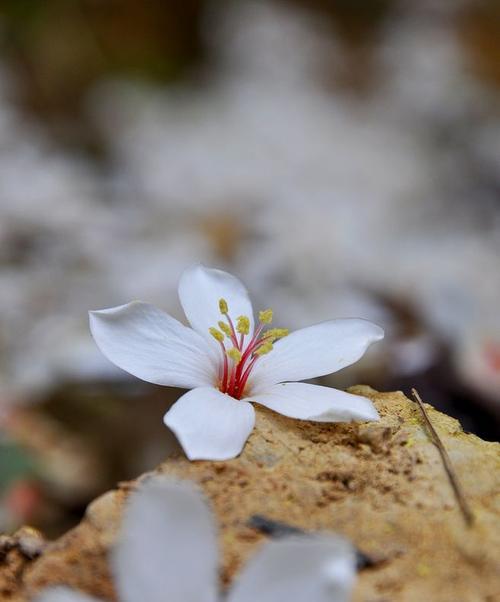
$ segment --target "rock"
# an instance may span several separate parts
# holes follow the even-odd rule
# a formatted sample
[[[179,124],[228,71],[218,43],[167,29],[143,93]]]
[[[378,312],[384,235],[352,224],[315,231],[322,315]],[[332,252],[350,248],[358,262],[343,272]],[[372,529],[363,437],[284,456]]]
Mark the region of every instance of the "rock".
[[[23,527],[11,536],[5,535],[0,535],[0,600],[6,600],[16,598],[22,589],[22,579],[24,570],[30,565],[32,561],[41,555],[46,545],[46,542],[41,533],[35,529],[28,527]]]
[[[307,530],[335,531],[347,535],[371,561],[371,565],[361,570],[354,597],[355,602],[494,601],[500,590],[498,561],[500,504],[494,494],[499,491],[500,445],[483,441],[474,435],[464,433],[457,421],[426,406],[433,423],[447,449],[475,517],[474,525],[468,527],[458,506],[437,450],[426,433],[418,407],[401,393],[378,393],[367,387],[358,386],[349,390],[372,398],[381,415],[381,422],[361,424],[330,424],[294,421],[257,406],[256,427],[240,457],[226,462],[190,462],[180,456],[170,458],[154,471],[198,482],[210,500],[219,521],[222,553],[222,577],[225,584],[230,582],[240,567],[267,536],[249,526],[249,518],[258,515]],[[120,514],[128,494],[146,474],[137,481],[125,484],[93,501],[80,525],[49,545],[37,559],[27,561],[15,588],[6,600],[24,601],[48,585],[64,583],[104,598],[115,600],[105,557],[119,530]],[[8,568],[5,562],[0,568],[0,584],[5,580]]]

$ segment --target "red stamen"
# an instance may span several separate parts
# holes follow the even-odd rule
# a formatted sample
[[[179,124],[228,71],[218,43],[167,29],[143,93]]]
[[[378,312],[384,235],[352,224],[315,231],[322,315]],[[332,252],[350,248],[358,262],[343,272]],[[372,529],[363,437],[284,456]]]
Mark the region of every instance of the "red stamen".
[[[240,345],[239,347],[236,332],[233,323],[229,314],[225,314],[226,317],[228,321],[231,331],[231,339],[234,346],[240,350],[241,350]]]
[[[240,399],[242,394],[243,394],[247,381],[250,375],[252,369],[259,356],[254,356],[246,369],[243,374],[239,381],[238,391],[238,395],[237,399]]]
[[[248,358],[258,345],[260,342],[258,338],[260,335],[264,326],[263,324],[260,324],[249,343],[242,356],[240,364],[244,364]]]
[[[243,355],[241,360],[238,365],[238,369],[236,378],[237,382],[241,382],[242,377],[243,379],[242,372],[244,375],[246,371],[245,364],[250,356],[260,347],[265,343],[265,339],[259,339],[255,340],[257,337],[253,337],[252,341],[248,346]],[[254,357],[248,365],[248,367],[252,366],[256,362]],[[239,389],[243,390],[240,383]],[[259,331],[258,335],[262,329],[260,327]],[[249,373],[246,377],[248,380]]]
[[[223,358],[223,373],[221,381],[220,388],[221,392],[226,392],[227,388],[228,370],[228,360],[223,342],[220,342]]]
[[[262,322],[257,328],[251,340],[249,345],[251,345],[255,344],[255,343],[259,337],[264,327],[264,325]]]
[[[231,374],[229,386],[227,392],[230,396],[235,397],[236,376],[237,369],[237,365],[233,365],[233,367],[231,371]]]

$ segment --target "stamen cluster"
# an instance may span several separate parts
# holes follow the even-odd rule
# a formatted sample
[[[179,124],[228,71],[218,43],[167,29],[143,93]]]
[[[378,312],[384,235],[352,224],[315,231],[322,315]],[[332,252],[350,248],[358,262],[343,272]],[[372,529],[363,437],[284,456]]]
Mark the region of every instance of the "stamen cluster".
[[[251,372],[259,357],[272,351],[274,342],[288,334],[288,329],[282,328],[273,328],[263,332],[265,326],[272,323],[273,315],[272,309],[267,309],[259,312],[259,324],[250,340],[244,341],[250,332],[250,320],[248,316],[242,315],[236,318],[236,327],[229,314],[229,309],[226,300],[221,298],[219,302],[219,309],[226,321],[218,321],[218,328],[212,327],[208,329],[210,333],[220,345],[223,359],[219,373],[219,390],[237,399],[242,397]],[[228,342],[232,345],[228,348],[225,346]]]

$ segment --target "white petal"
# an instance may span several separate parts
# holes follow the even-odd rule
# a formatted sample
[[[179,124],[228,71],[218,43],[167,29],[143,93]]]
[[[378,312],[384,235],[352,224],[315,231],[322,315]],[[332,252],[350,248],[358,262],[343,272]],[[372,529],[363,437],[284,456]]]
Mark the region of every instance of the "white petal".
[[[200,264],[186,268],[181,277],[178,290],[180,301],[187,318],[194,329],[213,343],[215,342],[208,332],[209,327],[217,327],[217,322],[222,319],[219,309],[219,299],[224,298],[227,302],[230,316],[234,322],[241,314],[250,318],[250,334],[253,334],[254,322],[252,305],[246,288],[237,278],[228,273],[218,269],[207,268]]]
[[[128,304],[108,309],[89,312],[91,332],[99,348],[108,359],[122,369],[146,381],[161,385],[189,388],[212,385],[217,377],[215,363],[205,339],[167,314],[149,304],[140,302],[133,302]]]
[[[298,419],[326,422],[374,421],[379,419],[378,413],[371,401],[366,398],[328,387],[303,383],[282,383],[269,387],[265,390],[248,398],[283,415]]]
[[[175,434],[189,459],[224,460],[236,457],[241,451],[254,426],[255,416],[253,408],[248,402],[236,400],[214,388],[204,387],[190,391],[182,396],[165,415],[164,422]]]
[[[359,360],[370,344],[383,338],[384,334],[380,327],[366,320],[354,318],[332,320],[317,324],[294,332],[276,342],[272,351],[258,360],[251,377],[252,390],[256,391],[268,385],[286,381],[299,381],[321,376],[335,372]]]
[[[336,536],[304,537],[289,538],[268,542],[249,563],[235,583],[226,602],[345,602],[349,600],[356,573],[356,563],[354,550],[346,540]]]
[[[34,598],[34,602],[97,602],[99,601],[95,598],[64,586],[55,586],[57,587],[52,587],[45,590],[40,594]]]
[[[124,516],[121,536],[112,556],[112,563],[120,602],[213,602],[217,599],[218,561],[216,532],[211,514],[201,495],[193,485],[185,482],[177,482],[166,477],[158,476],[146,482],[138,492],[132,495]]]

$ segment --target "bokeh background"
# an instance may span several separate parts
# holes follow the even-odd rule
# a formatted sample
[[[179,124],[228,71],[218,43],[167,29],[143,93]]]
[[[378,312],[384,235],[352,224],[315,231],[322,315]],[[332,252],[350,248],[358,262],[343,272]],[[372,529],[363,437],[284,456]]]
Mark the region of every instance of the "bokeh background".
[[[119,481],[153,467],[175,448],[175,441],[162,424],[162,415],[180,393],[130,379],[101,356],[88,331],[87,310],[143,299],[181,317],[175,286],[182,269],[196,261],[230,270],[246,282],[258,307],[273,307],[280,326],[295,328],[333,317],[360,316],[382,324],[388,336],[361,363],[324,381],[341,387],[362,381],[382,390],[419,388],[424,399],[461,420],[464,428],[492,441],[497,436],[500,411],[500,4],[495,0],[383,0],[237,1],[195,0],[2,0],[0,8],[0,529],[9,530],[26,521],[54,536],[76,523],[88,501]]]

